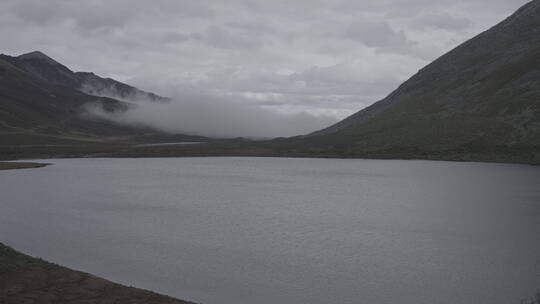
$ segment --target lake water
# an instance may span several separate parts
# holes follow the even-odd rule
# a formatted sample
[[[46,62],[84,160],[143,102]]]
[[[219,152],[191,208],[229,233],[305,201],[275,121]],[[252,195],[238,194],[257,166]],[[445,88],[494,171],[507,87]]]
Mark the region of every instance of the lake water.
[[[511,304],[532,296],[540,284],[540,167],[494,164],[417,161],[305,159],[252,158],[170,158],[166,159],[92,159],[48,160],[53,166],[40,169],[0,171],[0,241],[26,253],[123,283],[206,304],[270,303],[313,304],[321,303]]]

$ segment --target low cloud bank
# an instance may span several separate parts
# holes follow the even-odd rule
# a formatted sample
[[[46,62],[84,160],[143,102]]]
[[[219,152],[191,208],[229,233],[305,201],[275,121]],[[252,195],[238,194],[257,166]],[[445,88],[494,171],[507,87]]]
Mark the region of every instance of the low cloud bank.
[[[336,118],[328,116],[314,115],[306,112],[284,113],[252,104],[248,101],[222,97],[218,97],[207,94],[195,92],[177,94],[169,103],[159,103],[147,101],[134,102],[132,107],[125,111],[108,112],[99,107],[89,106],[86,110],[93,116],[127,125],[140,125],[171,133],[195,135],[224,138],[238,137],[257,138],[268,138],[306,134],[328,126],[336,122]]]

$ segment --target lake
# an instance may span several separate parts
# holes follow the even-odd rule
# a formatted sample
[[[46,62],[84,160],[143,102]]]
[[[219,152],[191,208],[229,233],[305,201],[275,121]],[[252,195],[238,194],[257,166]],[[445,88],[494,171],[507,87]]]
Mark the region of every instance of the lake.
[[[540,167],[521,165],[422,161],[258,158],[233,158],[71,159],[45,160],[55,165],[39,169],[0,171],[0,241],[25,253],[122,283],[205,304],[272,303],[310,304],[353,303],[467,304],[472,303],[511,304],[532,296],[540,284]]]

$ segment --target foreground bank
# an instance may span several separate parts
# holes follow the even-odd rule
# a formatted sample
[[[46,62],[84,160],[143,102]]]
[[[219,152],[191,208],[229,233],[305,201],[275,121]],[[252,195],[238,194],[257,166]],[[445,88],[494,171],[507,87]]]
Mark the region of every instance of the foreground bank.
[[[135,304],[139,303],[174,304],[186,304],[190,303],[136,288],[123,286],[94,276],[89,274],[73,270],[50,263],[40,259],[34,258],[18,252],[0,242],[0,302],[5,304],[38,303],[44,304],[51,303],[114,303],[119,304],[124,303]]]
[[[0,170],[22,169],[33,168],[38,168],[48,166],[46,165],[50,165],[46,163],[24,162],[0,162]]]

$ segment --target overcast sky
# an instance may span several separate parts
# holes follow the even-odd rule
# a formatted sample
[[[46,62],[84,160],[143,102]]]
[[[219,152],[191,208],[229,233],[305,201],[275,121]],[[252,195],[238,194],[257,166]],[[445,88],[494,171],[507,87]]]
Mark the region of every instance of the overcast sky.
[[[40,50],[76,71],[92,71],[100,75],[114,78],[163,95],[176,96],[191,96],[198,93],[202,96],[212,96],[213,103],[233,101],[276,113],[302,116],[304,120],[312,119],[312,124],[305,124],[306,128],[317,128],[342,118],[384,97],[423,66],[460,43],[497,23],[528,1],[523,0],[305,0],[100,0],[1,0],[0,5],[0,20],[1,52],[13,55],[35,50]]]

